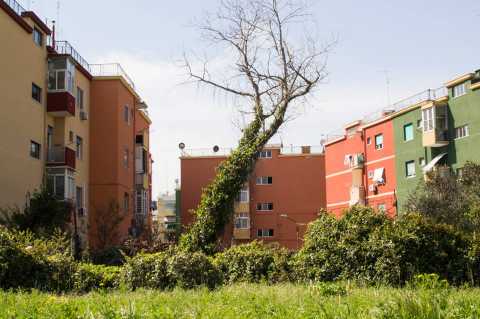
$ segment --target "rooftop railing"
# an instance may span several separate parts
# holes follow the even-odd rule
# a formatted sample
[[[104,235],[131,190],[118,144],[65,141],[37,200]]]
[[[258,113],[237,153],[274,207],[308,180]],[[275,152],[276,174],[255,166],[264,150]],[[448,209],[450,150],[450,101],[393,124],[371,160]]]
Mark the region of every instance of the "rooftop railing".
[[[131,89],[135,89],[135,85],[133,81],[130,77],[125,71],[119,63],[113,63],[109,64],[91,64],[90,66],[92,75],[95,76],[119,76],[123,77],[128,84],[133,88]]]
[[[321,145],[303,146],[297,146],[291,145],[289,146],[283,146],[281,149],[281,154],[284,155],[291,155],[310,154],[323,154],[325,148]]]
[[[183,157],[191,157],[214,156],[228,156],[232,153],[233,149],[231,148],[220,148],[215,152],[213,148],[200,148],[196,149],[186,149],[182,150],[181,155]],[[289,155],[312,154],[321,154],[325,151],[322,145],[305,146],[299,146],[291,145],[289,146],[284,146],[280,148],[280,155]]]
[[[92,74],[91,69],[89,64],[71,45],[68,41],[55,41],[54,45],[52,45],[55,51],[59,54],[64,54],[69,55],[81,66],[87,71],[91,74]]]
[[[28,11],[20,5],[16,0],[0,0],[1,1],[5,2],[8,6],[20,16],[23,12]]]

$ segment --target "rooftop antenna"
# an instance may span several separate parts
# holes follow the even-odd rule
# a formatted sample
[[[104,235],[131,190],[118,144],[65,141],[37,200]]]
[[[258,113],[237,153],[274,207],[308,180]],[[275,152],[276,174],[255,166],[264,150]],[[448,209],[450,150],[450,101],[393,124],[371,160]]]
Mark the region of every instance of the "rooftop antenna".
[[[390,77],[390,71],[387,69],[382,70],[382,71],[385,75],[386,88],[387,100],[387,107],[390,107],[391,105],[390,87],[391,80]]]
[[[58,26],[56,27],[58,28],[57,33],[60,34],[60,26],[59,28],[60,22],[60,8],[61,8],[60,4],[60,0],[57,0],[56,5],[56,21]]]

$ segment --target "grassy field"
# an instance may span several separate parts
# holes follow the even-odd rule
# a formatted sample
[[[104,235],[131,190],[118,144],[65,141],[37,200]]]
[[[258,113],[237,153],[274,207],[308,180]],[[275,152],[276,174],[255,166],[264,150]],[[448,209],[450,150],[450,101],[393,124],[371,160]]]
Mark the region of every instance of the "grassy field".
[[[26,293],[0,292],[0,318],[480,318],[480,289],[413,290],[409,289],[375,288],[353,288],[345,287],[285,285],[270,286],[245,284],[224,287],[215,291],[201,290],[161,292],[157,291],[115,292],[97,292],[81,296],[71,295],[60,296],[36,292]]]

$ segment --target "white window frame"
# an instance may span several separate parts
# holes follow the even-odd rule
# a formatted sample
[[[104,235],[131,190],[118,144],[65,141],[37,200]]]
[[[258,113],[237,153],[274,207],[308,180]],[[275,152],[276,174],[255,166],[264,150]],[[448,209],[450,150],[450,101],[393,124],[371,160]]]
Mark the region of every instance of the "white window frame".
[[[240,203],[249,203],[249,191],[248,187],[246,188],[244,188],[239,192],[237,200]]]
[[[256,185],[272,185],[273,183],[273,177],[271,176],[258,176],[256,179]]]
[[[273,211],[274,207],[273,202],[260,202],[262,203],[257,203],[256,210],[259,211],[269,211],[267,212]],[[269,208],[270,204],[272,208],[271,209]],[[260,204],[260,209],[258,209],[259,207]]]
[[[469,136],[469,126],[470,125],[466,124],[455,128],[455,139],[461,139]]]
[[[248,213],[237,213],[235,217],[235,221],[234,225],[235,229],[250,229],[250,218]]]
[[[422,126],[423,132],[429,132],[434,130],[435,128],[435,108],[433,107],[428,107],[430,108],[423,109],[422,112]]]
[[[41,47],[43,46],[43,38],[44,38],[43,34],[38,28],[34,27],[32,33],[34,43],[38,46]]]
[[[272,158],[272,151],[270,150],[263,150],[259,152],[259,154],[258,158],[268,159]]]
[[[76,189],[75,180],[72,172],[68,170],[64,171],[66,172],[58,173],[48,173],[47,176],[53,178],[53,185],[51,185],[53,188],[53,192],[55,195],[57,194],[56,189],[56,177],[63,177],[64,181],[64,191],[63,198],[61,199],[70,200],[74,200],[76,196]]]
[[[452,97],[455,98],[462,96],[466,94],[466,84],[465,82],[454,86],[452,89]]]
[[[75,65],[71,62],[69,58],[65,57],[66,61],[66,64],[64,69],[49,69],[48,74],[48,92],[69,92],[73,96],[75,96],[74,87],[75,89]],[[58,75],[60,73],[64,73],[63,88],[58,87],[59,82]],[[52,74],[55,82],[55,87],[52,87],[50,81]]]
[[[384,138],[383,133],[382,133],[375,135],[375,148],[376,150],[380,150],[384,148]],[[377,144],[377,137],[381,137],[382,141],[382,143]]]
[[[274,237],[275,233],[274,229],[266,228],[260,228],[258,229],[257,230],[257,237],[264,238],[270,238]],[[270,231],[272,231],[272,233],[270,236]]]
[[[84,92],[81,88],[77,86],[77,94],[76,103],[79,108],[80,111],[83,111],[84,109]]]
[[[405,164],[405,174],[406,178],[412,178],[416,177],[416,172],[415,161],[411,160],[412,161],[406,161]],[[409,170],[408,167],[409,164],[413,165],[413,174],[409,174]]]

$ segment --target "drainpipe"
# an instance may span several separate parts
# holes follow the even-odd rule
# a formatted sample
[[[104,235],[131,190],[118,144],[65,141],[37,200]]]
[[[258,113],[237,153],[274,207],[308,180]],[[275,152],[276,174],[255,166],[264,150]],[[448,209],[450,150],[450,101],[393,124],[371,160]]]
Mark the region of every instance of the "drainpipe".
[[[366,142],[367,138],[366,135],[365,130],[363,127],[362,130],[361,134],[362,140],[364,157],[363,172],[364,185],[365,191],[365,206],[369,205],[368,204],[368,191],[369,193],[368,186],[368,180],[367,161]]]

